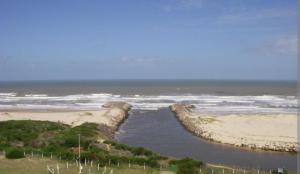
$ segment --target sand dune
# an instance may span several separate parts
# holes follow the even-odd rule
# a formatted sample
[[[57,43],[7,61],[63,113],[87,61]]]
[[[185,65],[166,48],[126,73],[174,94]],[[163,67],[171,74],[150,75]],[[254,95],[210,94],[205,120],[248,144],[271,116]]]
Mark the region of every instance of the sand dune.
[[[130,105],[124,102],[109,102],[102,106],[102,108],[98,110],[84,111],[46,111],[42,112],[32,111],[18,111],[0,112],[0,121],[15,120],[39,120],[44,121],[61,122],[72,126],[76,126],[86,122],[106,125],[116,130],[119,125],[126,117],[127,113],[130,109]]]

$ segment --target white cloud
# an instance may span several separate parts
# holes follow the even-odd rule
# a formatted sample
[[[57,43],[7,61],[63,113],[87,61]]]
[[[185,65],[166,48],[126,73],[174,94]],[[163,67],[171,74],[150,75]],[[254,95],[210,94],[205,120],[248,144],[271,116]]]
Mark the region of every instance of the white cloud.
[[[278,18],[282,18],[287,17],[296,16],[296,10],[286,9],[267,9],[265,10],[248,10],[243,12],[237,13],[223,14],[225,15],[220,16],[217,20],[218,23],[241,23],[256,22],[260,22],[261,20]]]
[[[286,35],[288,36],[279,37],[275,39],[268,41],[263,44],[257,49],[259,53],[263,53],[264,55],[271,56],[296,56],[297,54],[297,35]]]

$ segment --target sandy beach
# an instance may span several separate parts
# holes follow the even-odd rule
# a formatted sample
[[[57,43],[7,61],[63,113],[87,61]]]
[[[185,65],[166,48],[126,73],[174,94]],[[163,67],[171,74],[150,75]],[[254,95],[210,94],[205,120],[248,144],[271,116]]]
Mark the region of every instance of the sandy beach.
[[[86,122],[92,123],[96,123],[100,125],[105,125],[110,128],[114,131],[116,131],[118,127],[126,118],[131,107],[130,105],[124,102],[109,102],[104,104],[101,109],[97,110],[73,111],[6,111],[8,112],[0,111],[0,121],[15,120],[37,120],[44,121],[59,122],[73,126],[77,126],[82,124]]]
[[[296,151],[297,143],[297,116],[294,114],[260,114],[234,115],[236,114],[221,115],[210,113],[204,113],[194,112],[191,105],[176,104],[171,106],[171,110],[175,113],[179,121],[190,131],[196,135],[211,141],[217,142],[230,145],[252,149],[257,149],[277,151],[294,152]]]

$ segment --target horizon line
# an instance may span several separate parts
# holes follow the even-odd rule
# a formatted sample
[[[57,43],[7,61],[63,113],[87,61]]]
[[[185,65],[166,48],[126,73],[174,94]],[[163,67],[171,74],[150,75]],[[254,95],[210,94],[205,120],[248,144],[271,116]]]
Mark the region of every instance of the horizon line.
[[[198,78],[182,78],[178,79],[172,78],[148,78],[142,79],[138,78],[138,79],[133,78],[115,79],[108,79],[104,78],[106,79],[24,79],[4,80],[0,80],[0,82],[29,82],[48,81],[91,81],[166,81],[164,80],[171,81],[256,81],[275,82],[296,82],[299,80],[295,79],[218,79]]]

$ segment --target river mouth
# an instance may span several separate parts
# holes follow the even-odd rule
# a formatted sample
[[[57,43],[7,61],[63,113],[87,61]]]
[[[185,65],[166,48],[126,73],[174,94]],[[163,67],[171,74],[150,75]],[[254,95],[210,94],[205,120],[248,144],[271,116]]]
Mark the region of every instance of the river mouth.
[[[240,149],[209,142],[193,135],[185,129],[175,117],[169,108],[162,108],[162,109],[150,111],[138,110],[132,110],[129,117],[120,127],[114,138],[118,141],[133,146],[141,146],[152,150],[163,155],[177,157],[189,157],[210,163],[237,166],[245,168],[256,168],[271,169],[281,167],[293,170],[297,169],[297,156],[294,154],[279,152],[252,151]]]

